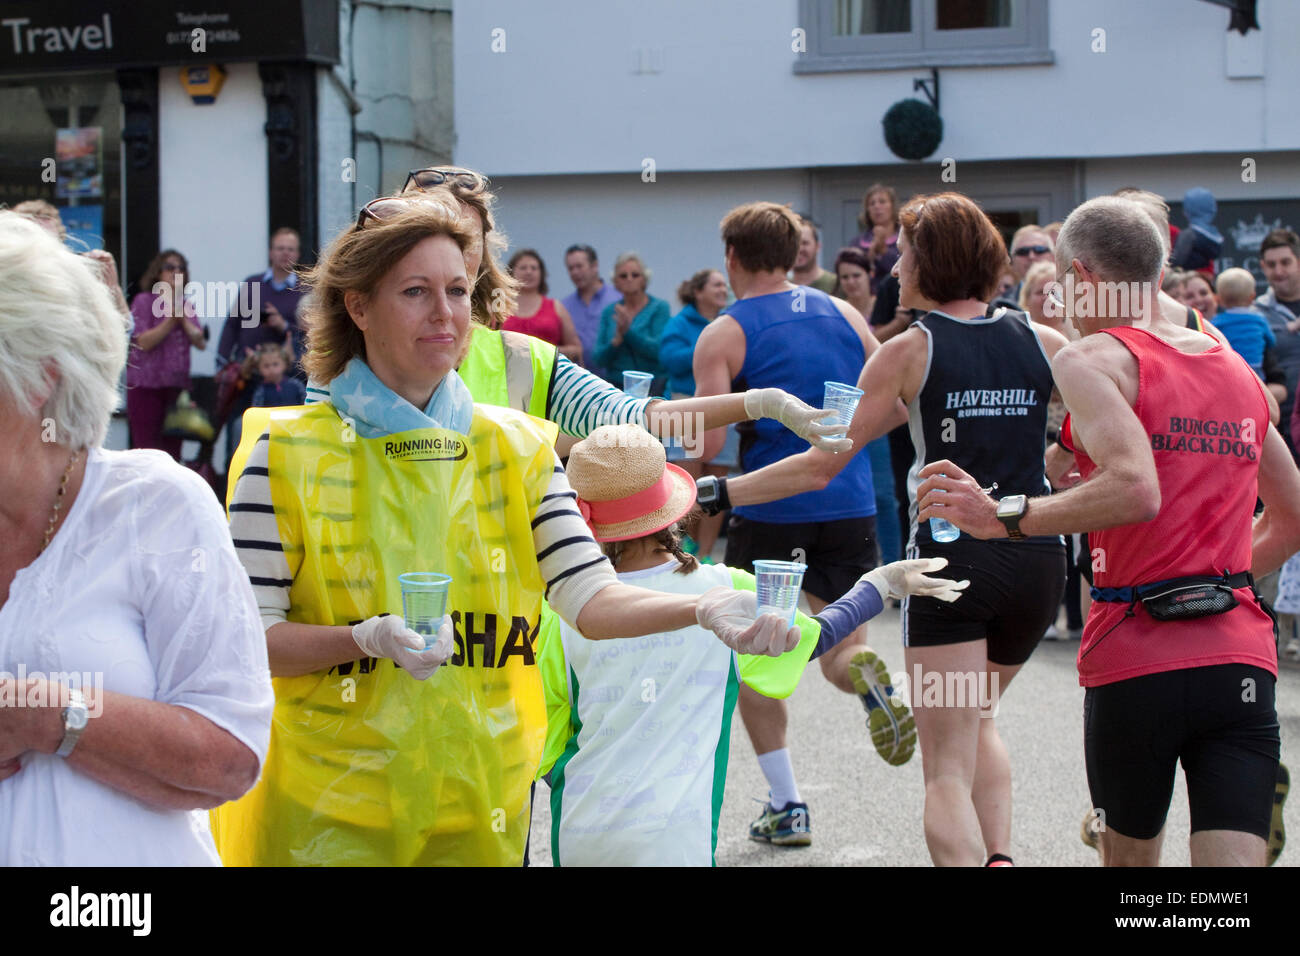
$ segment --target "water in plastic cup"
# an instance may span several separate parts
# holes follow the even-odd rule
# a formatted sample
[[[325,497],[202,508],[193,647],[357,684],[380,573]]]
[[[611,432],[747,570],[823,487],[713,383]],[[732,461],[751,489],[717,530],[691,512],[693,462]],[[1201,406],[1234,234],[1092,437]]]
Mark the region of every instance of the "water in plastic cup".
[[[648,398],[654,375],[650,373],[638,371],[624,371],[623,376],[624,384],[623,389],[626,394],[635,398]]]
[[[436,642],[438,631],[445,617],[449,586],[453,579],[449,575],[429,572],[412,572],[399,575],[398,579],[402,594],[404,619],[406,627],[423,636],[426,648]]]
[[[958,539],[961,533],[957,527],[945,519],[939,518],[929,518],[932,539],[938,543],[949,543]],[[939,477],[946,477],[940,473]]]
[[[761,560],[753,562],[756,580],[758,615],[773,613],[785,619],[788,626],[793,624],[806,565],[795,562]]]
[[[857,406],[864,392],[856,387],[836,382],[826,382],[823,407],[835,413],[821,419],[824,424],[841,424],[848,426],[851,422]],[[843,433],[838,433],[827,437],[837,439],[846,437],[847,430]]]

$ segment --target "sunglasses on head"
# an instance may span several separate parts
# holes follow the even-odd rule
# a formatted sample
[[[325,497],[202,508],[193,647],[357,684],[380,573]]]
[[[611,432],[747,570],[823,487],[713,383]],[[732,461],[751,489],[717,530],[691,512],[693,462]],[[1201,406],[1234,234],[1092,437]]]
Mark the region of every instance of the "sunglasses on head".
[[[380,197],[369,202],[360,209],[355,228],[360,231],[369,220],[381,221],[393,218],[410,209],[412,205],[423,200],[416,198]]]
[[[1014,255],[1018,256],[1037,255],[1049,254],[1051,250],[1049,247],[1041,245],[1025,246],[1017,247],[1014,251]]]
[[[472,171],[456,167],[430,167],[410,172],[403,188],[403,192],[413,184],[421,190],[433,188],[444,184],[472,193],[485,190],[488,185],[488,179]]]

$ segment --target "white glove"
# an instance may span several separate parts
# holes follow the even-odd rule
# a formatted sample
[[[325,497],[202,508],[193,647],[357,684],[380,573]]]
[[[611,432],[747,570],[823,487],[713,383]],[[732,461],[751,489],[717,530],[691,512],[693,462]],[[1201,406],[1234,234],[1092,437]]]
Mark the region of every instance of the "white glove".
[[[787,627],[784,619],[774,614],[757,615],[757,598],[754,592],[734,589],[726,586],[718,586],[706,592],[699,598],[696,611],[697,622],[703,627],[714,632],[723,643],[738,653],[776,657],[795,648],[801,639],[798,627]]]
[[[406,627],[402,616],[382,615],[370,618],[354,626],[352,632],[353,639],[362,652],[371,657],[392,659],[414,679],[424,681],[452,656],[454,650],[453,629],[449,615],[444,617],[435,642],[426,649],[424,637]]]
[[[768,418],[775,419],[816,448],[834,453],[848,452],[853,446],[852,440],[846,437],[832,439],[825,436],[846,432],[847,426],[833,423],[827,424],[821,421],[829,415],[834,414],[833,410],[815,409],[778,387],[746,390],[744,402],[746,413],[751,419]]]
[[[901,560],[884,565],[865,574],[860,580],[871,584],[880,594],[882,601],[889,597],[901,598],[908,595],[928,596],[947,602],[954,602],[969,584],[969,580],[955,581],[947,579],[926,577],[925,572],[938,571],[947,565],[947,558]]]

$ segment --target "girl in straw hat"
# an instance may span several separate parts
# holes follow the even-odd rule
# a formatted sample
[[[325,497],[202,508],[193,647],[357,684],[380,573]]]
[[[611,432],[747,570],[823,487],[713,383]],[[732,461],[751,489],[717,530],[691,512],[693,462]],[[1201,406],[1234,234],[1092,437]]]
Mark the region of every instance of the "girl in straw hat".
[[[712,864],[726,768],[731,715],[741,681],[767,696],[784,697],[792,693],[805,666],[879,612],[887,595],[922,594],[953,602],[967,583],[926,577],[947,563],[943,558],[893,562],[867,573],[850,591],[813,618],[796,614],[799,641],[795,649],[778,657],[739,655],[698,626],[633,640],[588,641],[556,618],[556,629],[543,643],[540,662],[547,691],[550,732],[542,772],[550,771],[553,861],[558,865],[707,865]],[[722,565],[702,566],[682,550],[680,524],[694,508],[696,484],[682,469],[666,462],[662,444],[637,425],[601,426],[572,449],[567,473],[583,516],[624,582],[667,593],[701,595],[721,586],[729,589],[738,614],[753,604],[754,576]],[[719,589],[710,599],[724,603],[729,593]]]

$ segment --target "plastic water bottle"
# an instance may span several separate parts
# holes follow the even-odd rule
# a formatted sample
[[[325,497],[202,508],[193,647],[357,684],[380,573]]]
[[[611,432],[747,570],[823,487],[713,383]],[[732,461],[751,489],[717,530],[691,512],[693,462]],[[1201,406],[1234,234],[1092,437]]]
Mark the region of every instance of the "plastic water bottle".
[[[932,539],[938,543],[949,543],[958,539],[961,533],[957,527],[945,519],[932,517],[929,521]],[[941,473],[940,477],[947,477]]]

